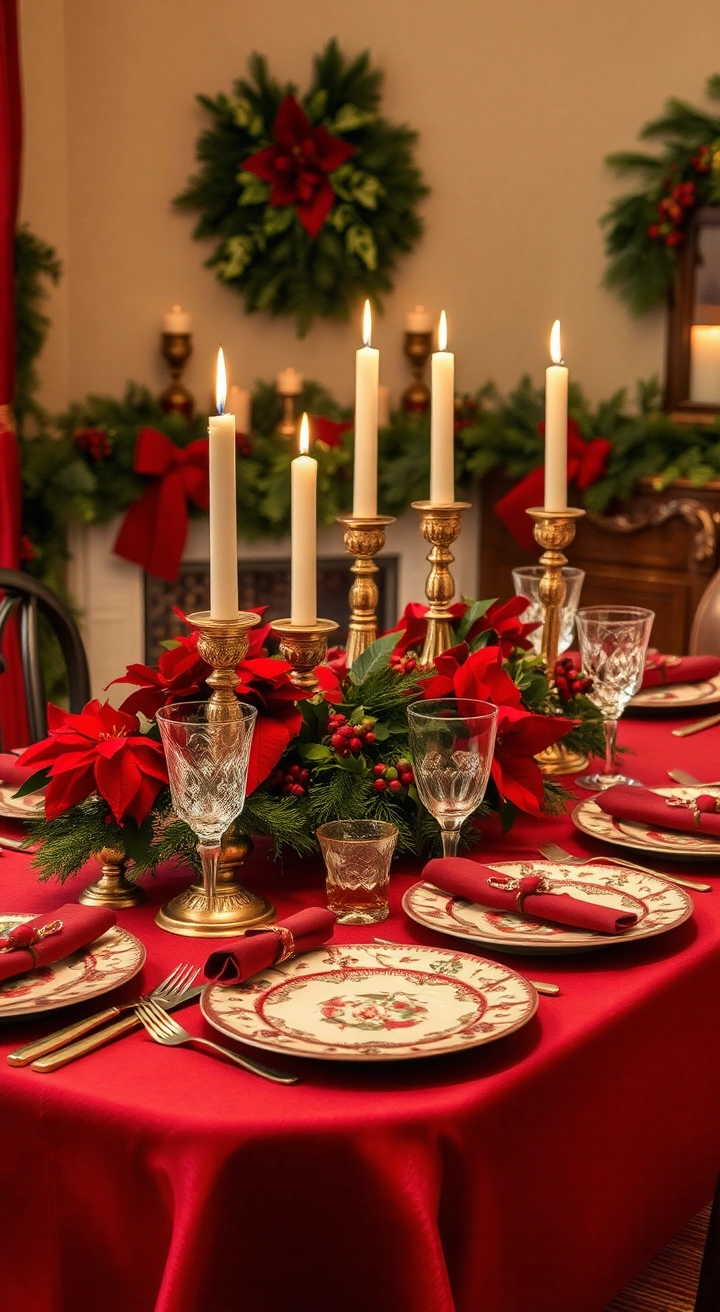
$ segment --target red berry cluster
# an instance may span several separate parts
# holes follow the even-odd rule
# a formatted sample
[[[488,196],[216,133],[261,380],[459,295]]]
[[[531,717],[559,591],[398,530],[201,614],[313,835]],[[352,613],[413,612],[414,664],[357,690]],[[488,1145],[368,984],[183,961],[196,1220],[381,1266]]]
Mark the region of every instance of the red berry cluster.
[[[411,653],[404,655],[392,655],[390,663],[390,668],[393,674],[404,674],[413,672],[416,668],[417,664],[416,656]]]
[[[676,247],[684,240],[682,227],[688,217],[687,212],[695,206],[697,198],[697,187],[694,181],[674,182],[672,174],[666,181],[667,195],[660,200],[657,206],[659,220],[648,227],[648,236],[653,240],[662,240],[667,246]]]
[[[96,463],[112,455],[112,446],[107,433],[101,429],[90,428],[75,430],[73,435],[75,443],[80,449],[86,451]]]
[[[400,758],[394,767],[379,763],[373,767],[373,786],[376,792],[381,793],[387,791],[397,794],[414,782],[413,770],[410,761],[405,758]]]
[[[302,796],[306,794],[310,780],[310,774],[309,770],[293,763],[286,771],[278,767],[271,774],[268,782],[271,787],[280,789],[285,796]]]
[[[555,686],[562,701],[567,702],[577,694],[586,694],[592,690],[592,679],[583,676],[574,666],[571,658],[566,657],[557,661],[555,668]]]
[[[358,724],[354,725],[349,724],[346,717],[338,712],[330,715],[328,720],[329,740],[332,747],[339,756],[346,757],[352,755],[359,756],[365,746],[372,746],[376,740],[374,729],[375,721],[368,717]]]

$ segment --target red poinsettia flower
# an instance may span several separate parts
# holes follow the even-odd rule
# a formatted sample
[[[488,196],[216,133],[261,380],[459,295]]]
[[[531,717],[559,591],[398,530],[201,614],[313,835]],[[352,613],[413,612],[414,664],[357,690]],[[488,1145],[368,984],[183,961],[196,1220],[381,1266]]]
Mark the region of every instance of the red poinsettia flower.
[[[354,420],[334,421],[322,415],[313,415],[308,418],[314,442],[321,442],[328,448],[342,447],[342,434],[354,428]]]
[[[286,96],[279,107],[273,128],[273,144],[255,153],[245,160],[243,168],[271,185],[270,204],[274,206],[293,205],[301,223],[311,238],[315,239],[334,205],[335,194],[327,177],[355,154],[356,147],[331,135],[324,126],[313,127],[305,111],[293,96]]]
[[[508,657],[514,648],[529,649],[528,634],[536,629],[538,625],[521,623],[518,617],[528,606],[525,598],[513,597],[504,603],[494,601],[485,614],[476,620],[465,637],[470,644],[479,633],[491,630],[495,631],[504,658]],[[395,629],[388,632],[398,631],[400,635],[393,654],[401,655],[410,650],[421,651],[427,631],[427,605],[418,603],[408,603]],[[459,601],[449,608],[456,624],[464,617],[468,609],[468,604]]]
[[[161,788],[168,783],[166,763],[162,745],[140,733],[138,718],[93,699],[88,703],[81,714],[71,714],[51,704],[48,708],[49,737],[25,750],[18,764],[49,771],[50,778],[45,792],[45,814],[51,820],[96,792],[106,801],[116,821],[120,823],[129,815],[139,825],[149,813]]]
[[[576,723],[566,718],[534,714],[522,707],[520,692],[502,666],[502,652],[500,647],[488,647],[471,654],[465,643],[437,657],[436,664],[437,674],[423,688],[423,698],[459,697],[490,701],[498,707],[497,735],[491,775],[501,797],[528,813],[539,816],[543,797],[543,779],[534,755],[563,737]]]

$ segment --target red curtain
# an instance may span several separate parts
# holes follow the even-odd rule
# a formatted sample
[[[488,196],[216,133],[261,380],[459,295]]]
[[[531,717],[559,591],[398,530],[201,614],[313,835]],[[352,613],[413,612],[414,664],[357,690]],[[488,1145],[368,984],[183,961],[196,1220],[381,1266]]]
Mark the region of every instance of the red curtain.
[[[19,199],[22,121],[16,0],[0,0],[0,568],[18,569],[20,562],[22,495],[20,459],[12,414],[16,360],[14,304],[14,240]],[[5,749],[28,743],[29,737],[22,679],[17,629],[13,624],[7,629],[2,651],[6,669],[0,676],[0,726]]]

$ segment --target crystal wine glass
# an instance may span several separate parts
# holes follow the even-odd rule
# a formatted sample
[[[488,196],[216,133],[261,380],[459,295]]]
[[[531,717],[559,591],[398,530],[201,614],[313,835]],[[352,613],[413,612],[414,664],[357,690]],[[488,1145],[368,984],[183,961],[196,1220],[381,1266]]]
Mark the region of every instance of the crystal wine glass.
[[[605,762],[602,771],[576,779],[580,787],[596,792],[617,784],[635,784],[639,782],[620,773],[616,757],[616,743],[618,720],[630,699],[640,688],[654,612],[640,607],[612,607],[594,606],[578,610],[576,620],[583,671],[593,680],[589,698],[603,714],[605,737]]]
[[[491,768],[497,725],[497,708],[488,702],[460,698],[419,701],[408,708],[409,733],[417,790],[424,805],[439,823],[442,833],[443,855],[457,855],[462,824],[477,808],[483,800]]]
[[[239,718],[224,720],[213,720],[207,700],[167,705],[156,713],[166,757],[173,804],[176,814],[192,828],[198,839],[197,850],[201,858],[204,889],[208,911],[215,908],[218,864],[223,833],[241,812],[244,804],[250,749],[257,710],[248,704],[238,702]]]

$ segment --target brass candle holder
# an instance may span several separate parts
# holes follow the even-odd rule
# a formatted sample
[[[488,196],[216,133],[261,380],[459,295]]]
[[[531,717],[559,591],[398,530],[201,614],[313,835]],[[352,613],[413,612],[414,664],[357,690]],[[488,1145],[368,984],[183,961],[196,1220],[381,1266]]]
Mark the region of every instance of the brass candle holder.
[[[319,685],[314,673],[316,666],[322,663],[326,655],[328,637],[337,630],[338,626],[334,621],[319,618],[311,625],[306,626],[295,624],[289,619],[282,619],[272,623],[271,628],[279,639],[280,654],[292,667],[292,680],[297,687],[315,692]]]
[[[172,381],[159,398],[161,407],[166,413],[175,412],[183,414],[187,418],[192,418],[194,411],[194,398],[180,380],[186,364],[192,353],[192,337],[190,333],[163,332],[161,336],[161,348],[163,356],[170,368]]]
[[[425,332],[404,332],[404,354],[410,362],[413,376],[413,381],[402,395],[401,403],[404,410],[411,413],[424,413],[429,409],[431,396],[430,390],[424,379],[425,368],[432,352],[432,331]]]
[[[344,541],[347,552],[356,557],[350,571],[355,577],[349,593],[349,600],[351,609],[346,654],[348,670],[361,654],[377,638],[377,619],[378,589],[373,576],[379,571],[372,558],[385,546],[385,528],[395,521],[393,517],[381,516],[370,517],[340,516],[337,521],[345,526]]]
[[[449,568],[454,559],[450,547],[460,534],[462,512],[470,507],[470,503],[456,502],[446,505],[439,505],[429,501],[412,502],[412,506],[420,512],[422,536],[432,545],[427,559],[431,566],[426,584],[425,591],[429,606],[426,616],[428,623],[427,633],[420,661],[421,666],[432,666],[436,657],[453,645],[452,624],[453,618],[448,609],[455,595],[455,583]]]
[[[130,859],[122,849],[104,848],[97,853],[97,859],[100,863],[100,878],[89,885],[80,893],[78,900],[83,905],[101,905],[119,909],[123,909],[144,903],[147,899],[147,895],[143,888],[127,879],[125,871]]]
[[[545,571],[539,583],[539,594],[544,612],[541,653],[546,663],[549,679],[553,682],[558,653],[561,624],[561,612],[566,596],[566,584],[561,570],[568,562],[563,550],[574,540],[578,520],[584,516],[585,511],[578,508],[569,508],[559,511],[548,510],[542,507],[533,507],[526,512],[534,519],[533,532],[536,541],[544,549],[539,562]],[[535,756],[543,772],[549,776],[559,776],[577,772],[587,767],[588,761],[585,755],[567,749],[557,742]]]
[[[225,836],[223,854],[219,863],[216,893],[210,900],[201,879],[194,881],[189,888],[166,903],[156,914],[156,923],[163,929],[182,936],[208,938],[236,936],[246,929],[274,920],[275,910],[271,904],[245,888],[236,877],[236,869],[246,851],[253,850],[249,840],[234,835],[232,826]],[[235,690],[237,682],[236,667],[246,654],[249,642],[249,630],[259,623],[260,617],[250,612],[241,612],[232,620],[213,620],[208,611],[188,615],[188,621],[198,630],[198,652],[213,668],[206,681],[213,689],[209,702],[208,718],[219,722],[241,718]]]
[[[298,420],[296,414],[296,402],[298,398],[298,393],[278,393],[283,403],[283,415],[275,430],[278,435],[292,439],[296,436],[298,427]]]

